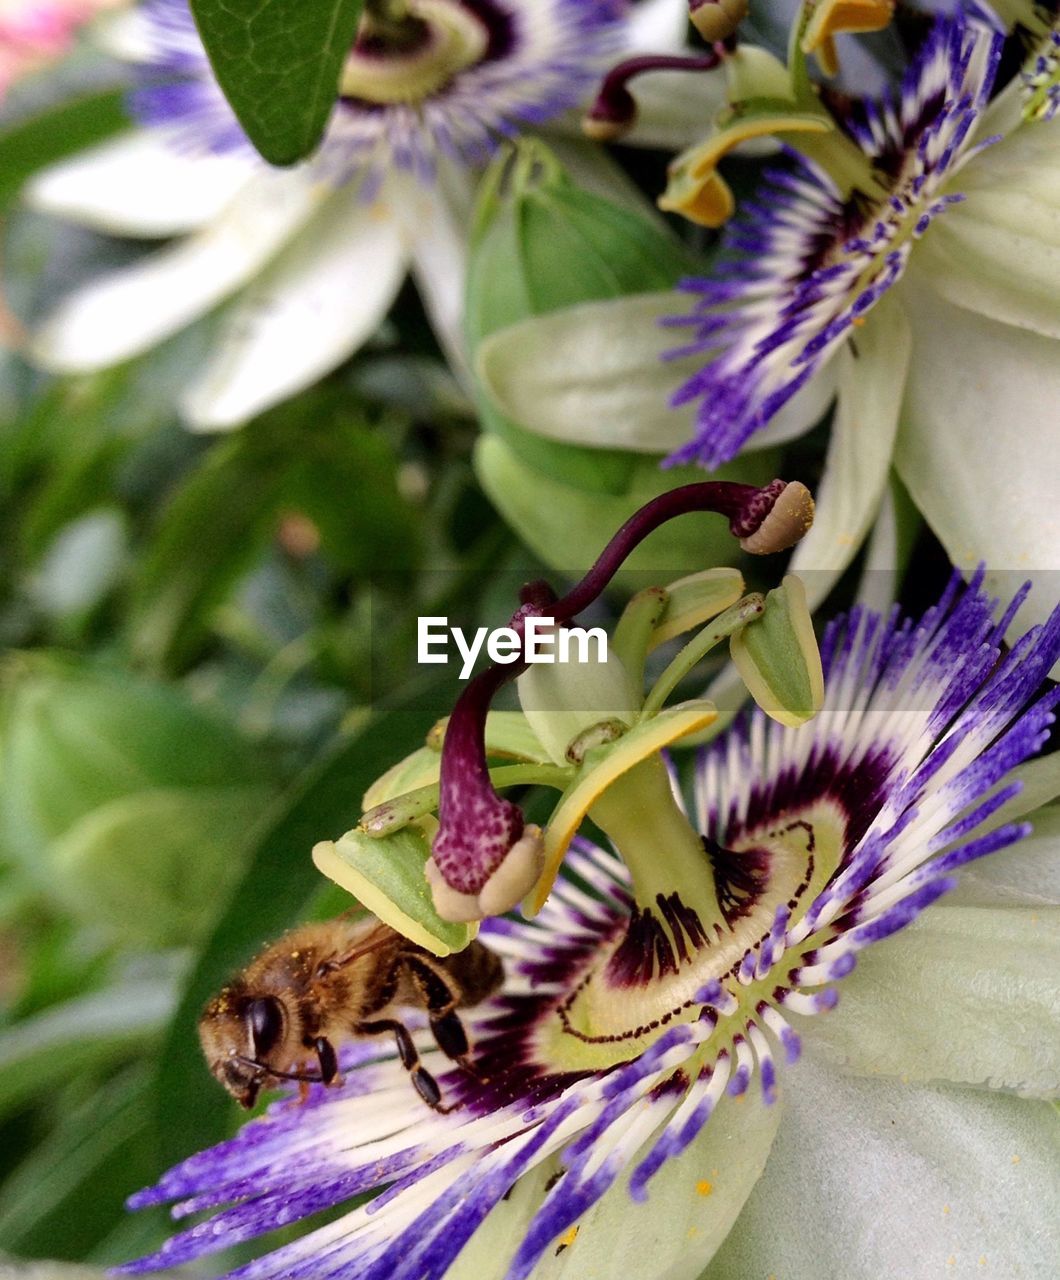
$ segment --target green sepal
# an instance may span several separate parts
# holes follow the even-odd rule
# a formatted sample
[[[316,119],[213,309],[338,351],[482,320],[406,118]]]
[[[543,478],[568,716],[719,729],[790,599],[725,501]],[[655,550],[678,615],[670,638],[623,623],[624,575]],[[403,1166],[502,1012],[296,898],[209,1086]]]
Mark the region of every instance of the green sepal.
[[[466,302],[466,328],[472,358],[485,337],[523,320],[584,302],[668,289],[697,265],[677,239],[662,226],[573,184],[554,157],[540,142],[532,141],[500,156],[485,178],[476,216]],[[592,493],[619,494],[627,490],[636,467],[635,457],[623,450],[578,446],[542,439],[493,407],[480,388],[477,405],[485,429],[501,438],[524,462],[546,475]]]
[[[477,925],[447,923],[436,913],[425,874],[425,866],[430,854],[429,840],[421,827],[409,826],[384,837],[373,837],[359,830],[349,831],[336,842],[320,842],[313,848],[313,860],[319,871],[345,889],[380,920],[433,954],[442,957],[465,948],[474,937]]]
[[[497,435],[486,434],[477,443],[474,458],[476,473],[489,498],[526,544],[548,564],[568,574],[583,573],[621,525],[649,500],[679,485],[703,480],[701,468],[688,466],[662,470],[654,456],[633,458],[629,487],[619,495],[592,492],[534,467]],[[715,516],[689,516],[665,524],[634,549],[616,578],[616,587],[640,589],[647,574],[664,585],[676,566],[732,559],[734,542],[724,521]],[[712,473],[712,478],[764,486],[777,475],[778,451],[765,449],[746,453]]]
[[[822,707],[824,695],[823,671],[803,583],[794,575],[788,575],[781,586],[767,594],[764,613],[731,638],[730,645],[733,661],[752,696],[766,714],[788,727],[797,727],[812,718]]]

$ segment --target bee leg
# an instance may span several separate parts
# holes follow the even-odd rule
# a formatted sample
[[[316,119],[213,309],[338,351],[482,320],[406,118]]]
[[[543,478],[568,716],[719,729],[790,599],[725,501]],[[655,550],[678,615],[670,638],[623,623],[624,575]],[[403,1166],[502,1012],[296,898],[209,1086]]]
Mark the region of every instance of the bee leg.
[[[428,962],[417,956],[405,955],[402,959],[420,994],[423,1003],[428,1013],[431,1030],[440,1049],[470,1075],[482,1078],[470,1061],[470,1047],[466,1031],[455,1009],[458,998],[442,975]]]
[[[338,1063],[334,1047],[326,1037],[317,1037],[314,1042],[313,1047],[318,1060],[321,1080],[324,1084],[341,1083],[338,1077]]]
[[[410,1075],[412,1084],[423,1101],[433,1109],[445,1114],[453,1108],[441,1105],[441,1091],[434,1077],[421,1065],[417,1051],[407,1028],[399,1021],[392,1019],[383,1019],[374,1021],[357,1023],[353,1030],[360,1035],[376,1035],[390,1032],[394,1034],[400,1060]]]

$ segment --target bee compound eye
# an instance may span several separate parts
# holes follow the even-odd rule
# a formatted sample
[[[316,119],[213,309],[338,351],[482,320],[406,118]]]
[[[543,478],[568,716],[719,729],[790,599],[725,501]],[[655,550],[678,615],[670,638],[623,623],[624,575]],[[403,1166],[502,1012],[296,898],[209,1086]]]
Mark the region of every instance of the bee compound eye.
[[[263,997],[250,1000],[244,1015],[250,1031],[256,1057],[261,1057],[275,1047],[283,1033],[283,1012],[279,1001],[273,997]]]

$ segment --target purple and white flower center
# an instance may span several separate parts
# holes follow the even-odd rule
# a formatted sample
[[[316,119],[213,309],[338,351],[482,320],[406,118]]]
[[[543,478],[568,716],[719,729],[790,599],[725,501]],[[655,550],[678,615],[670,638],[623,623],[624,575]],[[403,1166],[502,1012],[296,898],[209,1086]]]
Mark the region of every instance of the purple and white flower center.
[[[803,961],[805,948],[787,951],[783,974],[776,968],[785,954],[784,935],[797,923],[840,866],[849,843],[850,825],[840,804],[829,797],[798,809],[788,809],[748,830],[734,833],[728,844],[704,836],[704,878],[714,882],[712,907],[685,902],[679,893],[658,895],[655,904],[638,904],[616,888],[613,900],[626,908],[610,916],[611,929],[602,937],[596,923],[596,945],[589,955],[567,955],[564,995],[541,1014],[533,1039],[539,1060],[572,1071],[607,1068],[648,1049],[664,1028],[695,1022],[702,1015],[704,988],[714,991],[713,1006],[731,1015],[744,1014],[730,1023],[737,1032],[762,1002],[772,1003],[774,992]]]
[[[410,38],[391,39],[368,23],[362,30],[345,63],[340,81],[341,101],[347,105],[415,103],[438,93],[465,68],[503,55],[513,39],[511,15],[485,0],[412,0],[408,7]]]

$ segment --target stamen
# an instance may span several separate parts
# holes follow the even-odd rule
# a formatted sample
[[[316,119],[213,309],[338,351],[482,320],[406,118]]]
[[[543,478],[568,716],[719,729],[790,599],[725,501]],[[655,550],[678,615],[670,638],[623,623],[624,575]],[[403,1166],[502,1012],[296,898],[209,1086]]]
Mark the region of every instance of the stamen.
[[[530,891],[541,872],[543,853],[537,828],[525,831],[522,811],[494,791],[486,765],[485,720],[495,693],[527,668],[525,661],[508,665],[494,665],[471,680],[459,698],[448,723],[442,751],[438,829],[426,871],[437,911],[445,920],[470,921],[508,910]],[[731,531],[752,554],[767,554],[788,548],[809,529],[813,516],[813,500],[804,485],[777,480],[763,488],[726,482],[705,482],[678,487],[650,501],[622,526],[581,581],[559,600],[544,583],[534,583],[524,590],[525,600],[508,624],[522,638],[527,618],[545,608],[558,625],[566,625],[600,596],[635,547],[657,528],[677,516],[694,512],[711,512],[728,516]]]

